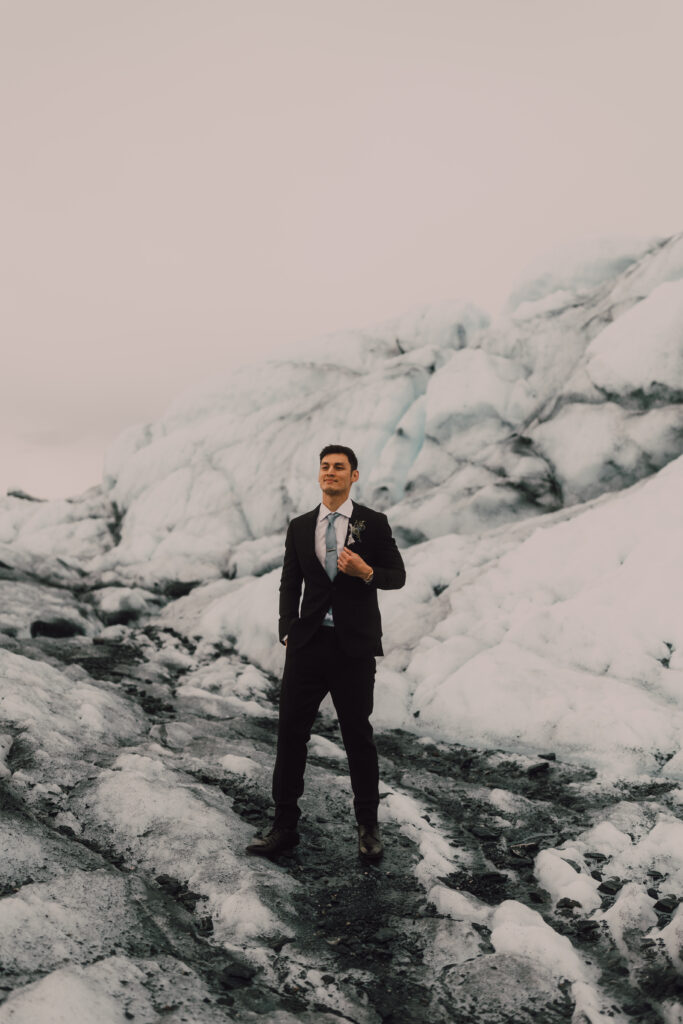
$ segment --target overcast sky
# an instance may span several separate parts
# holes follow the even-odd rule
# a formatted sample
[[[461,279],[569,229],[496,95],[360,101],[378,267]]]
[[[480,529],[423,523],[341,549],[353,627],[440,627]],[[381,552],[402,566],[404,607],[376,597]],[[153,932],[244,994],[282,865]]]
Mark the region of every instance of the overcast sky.
[[[464,297],[494,307],[529,261],[581,237],[669,235],[683,228],[683,145],[681,129],[683,2],[674,0],[0,0],[0,117],[3,151],[0,167],[0,296],[1,308],[0,494],[9,485],[46,497],[76,494],[100,479],[102,450],[126,425],[157,417],[183,387],[252,356],[283,351],[289,342],[344,327],[364,326],[424,301]]]

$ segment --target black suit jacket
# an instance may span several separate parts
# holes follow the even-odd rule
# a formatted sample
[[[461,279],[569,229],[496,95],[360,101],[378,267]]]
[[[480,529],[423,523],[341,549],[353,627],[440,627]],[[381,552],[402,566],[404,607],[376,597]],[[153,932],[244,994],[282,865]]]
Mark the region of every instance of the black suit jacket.
[[[315,532],[320,506],[292,520],[287,531],[280,587],[279,616],[279,635],[282,642],[286,636],[289,650],[299,648],[308,642],[321,624],[327,610],[331,605],[338,640],[345,653],[356,656],[374,656],[383,654],[381,640],[382,630],[377,594],[377,589],[399,589],[404,585],[406,577],[403,561],[395,542],[386,515],[354,502],[350,524],[365,523],[351,547],[373,568],[374,578],[370,584],[341,572],[331,581],[315,553]],[[301,585],[305,588],[300,607]]]

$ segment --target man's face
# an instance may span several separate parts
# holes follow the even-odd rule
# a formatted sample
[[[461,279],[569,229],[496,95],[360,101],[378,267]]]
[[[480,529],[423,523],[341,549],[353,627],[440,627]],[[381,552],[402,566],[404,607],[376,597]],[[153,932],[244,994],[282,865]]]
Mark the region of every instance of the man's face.
[[[352,470],[347,454],[332,453],[323,457],[320,464],[319,483],[324,495],[337,496],[349,492],[352,483],[356,481],[359,475],[358,470]]]

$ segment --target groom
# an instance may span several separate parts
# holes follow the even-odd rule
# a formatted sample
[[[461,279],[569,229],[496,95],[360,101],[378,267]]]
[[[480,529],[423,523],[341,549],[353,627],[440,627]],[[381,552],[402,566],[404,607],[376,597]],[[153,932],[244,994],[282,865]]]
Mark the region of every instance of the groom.
[[[324,696],[330,692],[336,710],[349,765],[361,855],[374,861],[381,857],[383,849],[377,823],[378,795],[378,760],[369,718],[372,711],[376,655],[382,655],[381,622],[377,597],[378,589],[400,589],[405,583],[405,569],[385,515],[351,501],[350,489],[359,476],[356,454],[344,445],[327,445],[320,454],[319,482],[322,493],[321,505],[289,522],[280,587],[279,635],[287,650],[280,697],[278,741],[272,788],[276,814],[271,831],[252,840],[246,851],[270,857],[298,844],[299,797],[303,794],[307,746],[313,722]]]

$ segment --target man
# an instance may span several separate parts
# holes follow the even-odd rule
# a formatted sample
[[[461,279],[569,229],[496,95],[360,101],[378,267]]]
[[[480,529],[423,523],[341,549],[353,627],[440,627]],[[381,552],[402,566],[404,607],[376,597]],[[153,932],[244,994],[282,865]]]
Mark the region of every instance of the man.
[[[307,746],[314,720],[324,696],[330,691],[336,711],[349,764],[360,853],[370,860],[380,859],[383,849],[378,826],[378,760],[369,719],[372,711],[376,655],[382,655],[381,622],[377,597],[377,589],[399,589],[405,584],[405,569],[385,515],[351,501],[350,489],[359,476],[357,459],[350,447],[329,444],[320,454],[319,482],[323,501],[317,508],[292,520],[287,533],[280,587],[279,635],[287,650],[280,699],[277,753],[272,786],[275,816],[271,831],[254,839],[246,851],[271,857],[298,844],[299,797],[303,794]]]

